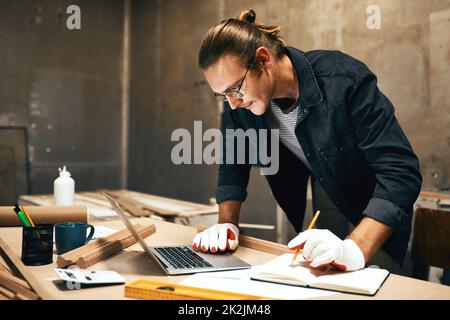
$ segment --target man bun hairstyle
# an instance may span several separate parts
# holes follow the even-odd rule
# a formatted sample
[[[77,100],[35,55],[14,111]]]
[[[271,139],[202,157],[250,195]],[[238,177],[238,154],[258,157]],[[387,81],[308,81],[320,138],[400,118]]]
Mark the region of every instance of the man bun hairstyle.
[[[227,54],[235,55],[243,67],[258,68],[258,64],[254,59],[255,52],[257,48],[262,46],[266,47],[273,52],[278,60],[282,57],[284,51],[285,41],[277,34],[281,31],[281,26],[270,25],[266,25],[256,20],[256,14],[254,10],[250,9],[246,9],[240,13],[238,17],[224,20],[209,29],[206,33],[202,41],[199,53],[198,62],[201,69],[205,70],[217,62],[222,57]]]
[[[255,23],[256,17],[256,13],[251,9],[247,9],[243,11],[242,11],[238,17],[237,19],[242,21],[246,21],[250,23]]]

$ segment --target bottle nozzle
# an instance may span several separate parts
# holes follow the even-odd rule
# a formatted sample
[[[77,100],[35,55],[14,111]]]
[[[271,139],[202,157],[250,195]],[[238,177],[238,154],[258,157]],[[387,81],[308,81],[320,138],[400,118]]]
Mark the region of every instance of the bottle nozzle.
[[[66,175],[71,176],[69,172],[67,170],[66,172],[66,167],[64,164],[63,169],[59,168],[58,168],[60,176],[61,175]]]

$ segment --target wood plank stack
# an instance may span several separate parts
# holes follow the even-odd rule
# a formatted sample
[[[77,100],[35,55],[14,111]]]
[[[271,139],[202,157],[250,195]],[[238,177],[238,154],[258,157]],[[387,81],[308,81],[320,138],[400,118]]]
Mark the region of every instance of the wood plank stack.
[[[1,237],[0,240],[0,254],[5,262],[12,268],[10,270],[4,264],[2,270],[4,276],[1,281],[2,286],[8,290],[3,290],[3,296],[10,297],[11,292],[15,293],[12,299],[40,299],[44,300],[53,299],[52,295],[47,290],[42,284],[23,263],[21,260],[6,243]],[[12,271],[17,274],[20,274],[21,276],[26,282],[15,276]],[[33,290],[36,295],[32,294],[31,290]],[[14,279],[10,276],[16,277]]]
[[[132,234],[125,228],[104,238],[92,241],[88,244],[68,252],[57,257],[57,264],[58,268],[63,268],[74,264],[83,269],[87,268],[111,256],[136,243],[136,240]],[[157,230],[154,224],[145,227],[141,225],[137,224],[133,226],[139,234],[144,238],[152,234]]]
[[[104,192],[116,200],[123,209],[133,215],[138,217],[155,215],[168,220],[178,217],[192,217],[200,215],[214,214],[218,213],[218,205],[207,205],[195,203],[174,199],[125,190],[110,190],[102,189],[97,193],[101,195],[98,199],[105,199],[101,192]],[[91,193],[90,196],[97,196]]]
[[[0,300],[38,300],[39,296],[34,292],[28,283],[24,280],[14,275],[13,273],[7,266],[0,263]]]

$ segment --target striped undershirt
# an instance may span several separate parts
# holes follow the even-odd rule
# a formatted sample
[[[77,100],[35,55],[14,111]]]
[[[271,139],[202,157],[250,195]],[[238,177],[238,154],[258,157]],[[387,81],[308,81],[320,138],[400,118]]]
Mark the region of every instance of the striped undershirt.
[[[300,108],[298,102],[287,110],[286,109],[282,110],[273,100],[270,107],[264,116],[265,121],[267,125],[270,129],[279,129],[280,142],[284,144],[287,148],[311,170],[309,164],[301,147],[295,134],[295,130],[297,122],[298,114]]]

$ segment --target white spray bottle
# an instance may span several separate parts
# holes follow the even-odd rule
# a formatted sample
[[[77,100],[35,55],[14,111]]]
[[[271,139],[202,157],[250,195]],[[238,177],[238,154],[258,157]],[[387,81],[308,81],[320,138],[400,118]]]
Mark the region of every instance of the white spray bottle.
[[[63,166],[63,169],[59,168],[59,176],[54,182],[54,197],[55,205],[73,205],[75,198],[75,181],[71,177],[70,172],[66,171],[66,166]]]

